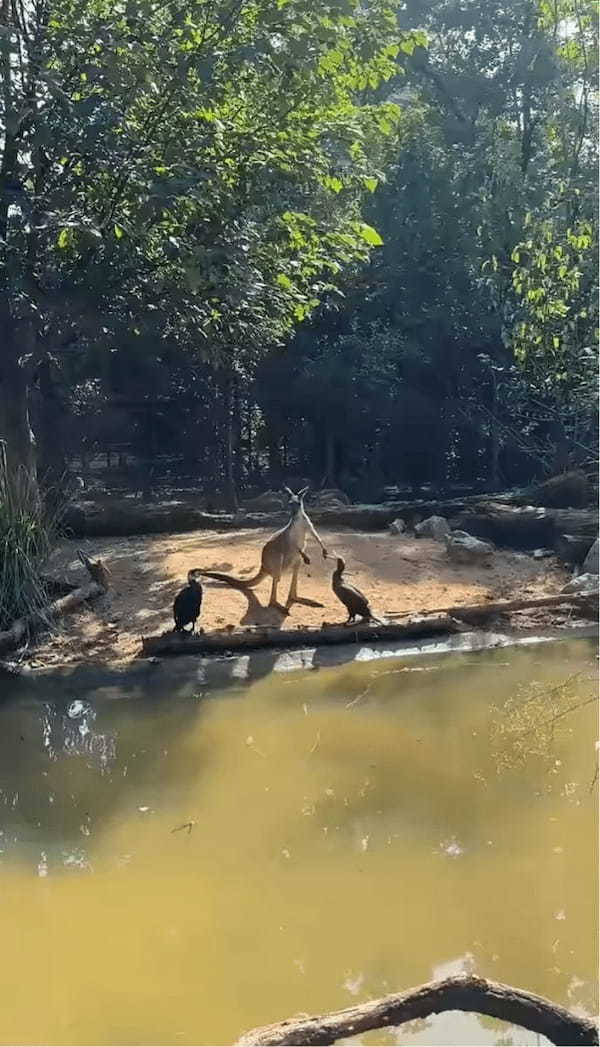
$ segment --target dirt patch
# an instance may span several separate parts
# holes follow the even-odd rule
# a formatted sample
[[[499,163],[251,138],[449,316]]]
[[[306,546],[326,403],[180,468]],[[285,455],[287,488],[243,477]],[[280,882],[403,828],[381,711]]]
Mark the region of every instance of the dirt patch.
[[[163,631],[172,627],[172,603],[190,568],[201,567],[248,577],[258,568],[261,548],[270,531],[245,530],[223,534],[203,531],[185,535],[99,539],[86,544],[86,551],[105,560],[112,572],[111,589],[104,597],[66,618],[54,635],[41,639],[29,658],[35,665],[71,664],[82,661],[125,662],[139,654],[141,636]],[[528,554],[498,550],[490,568],[449,564],[444,546],[431,540],[375,533],[323,530],[321,534],[330,554],[340,552],[346,558],[348,578],[369,596],[375,613],[416,612],[476,601],[558,593],[569,574],[553,559],[535,560]],[[267,607],[271,580],[266,580],[248,595],[206,579],[201,624],[206,631],[268,623],[274,627],[319,626],[324,622],[341,623],[346,613],[329,587],[334,561],[323,561],[320,549],[312,541],[306,546],[312,563],[300,569],[299,596],[322,602],[323,609],[295,604],[287,618]],[[75,553],[81,542],[64,542],[54,553],[51,570],[76,583],[84,573]],[[565,616],[551,612],[515,613],[512,623],[524,627],[538,627],[567,620]],[[278,596],[284,602],[290,579],[284,577]]]

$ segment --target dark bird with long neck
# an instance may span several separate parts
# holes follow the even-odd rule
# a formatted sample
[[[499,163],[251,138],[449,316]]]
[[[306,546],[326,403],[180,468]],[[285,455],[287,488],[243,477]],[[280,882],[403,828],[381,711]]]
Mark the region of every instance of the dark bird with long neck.
[[[203,593],[201,584],[196,576],[199,572],[195,570],[190,570],[187,576],[188,584],[176,595],[173,605],[173,614],[175,623],[174,632],[187,632],[185,626],[191,623],[192,628],[189,632],[194,632],[197,620],[200,615]]]
[[[346,566],[343,558],[338,556],[336,568],[332,575],[332,589],[336,596],[348,611],[348,618],[345,624],[352,624],[358,616],[364,621],[370,621],[381,624],[379,619],[375,618],[371,610],[368,600],[362,592],[352,585],[343,580],[343,574]]]

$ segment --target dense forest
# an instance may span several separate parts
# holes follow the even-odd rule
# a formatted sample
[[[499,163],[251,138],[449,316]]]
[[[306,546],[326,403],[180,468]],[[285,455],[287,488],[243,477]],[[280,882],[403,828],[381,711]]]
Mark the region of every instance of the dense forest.
[[[352,498],[376,499],[386,487],[460,484],[497,489],[545,476],[571,465],[591,469],[597,458],[597,190],[597,25],[591,0],[408,0],[404,3],[294,0],[4,0],[0,17],[2,78],[0,200],[0,426],[9,471],[25,464],[49,488],[75,470],[89,483],[89,464],[98,453],[120,462],[128,486],[149,490],[176,479],[235,503],[239,494],[301,476],[315,486],[341,486]]]

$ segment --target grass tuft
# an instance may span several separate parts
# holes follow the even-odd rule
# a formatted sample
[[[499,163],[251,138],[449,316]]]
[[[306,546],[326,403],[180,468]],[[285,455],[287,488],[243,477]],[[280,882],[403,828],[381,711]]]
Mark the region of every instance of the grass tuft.
[[[17,619],[30,614],[43,614],[49,600],[47,591],[41,576],[42,569],[48,558],[56,532],[56,520],[49,515],[42,500],[35,477],[23,467],[10,474],[7,465],[4,444],[0,441],[0,629],[6,629]]]

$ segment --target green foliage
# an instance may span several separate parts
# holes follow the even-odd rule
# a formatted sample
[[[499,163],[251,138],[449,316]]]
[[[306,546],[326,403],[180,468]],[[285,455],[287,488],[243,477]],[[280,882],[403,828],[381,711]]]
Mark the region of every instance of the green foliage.
[[[378,183],[399,119],[396,105],[376,98],[377,90],[395,74],[397,48],[411,39],[397,30],[394,10],[381,0],[364,9],[356,0],[331,0],[317,7],[305,0],[191,1],[105,4],[102,0],[49,0],[42,8],[23,9],[13,0],[10,28],[3,36],[6,88],[1,122],[5,128],[4,169],[19,186],[17,198],[4,197],[3,292],[17,314],[34,318],[39,334],[50,323],[60,338],[75,328],[79,336],[102,333],[108,343],[149,329],[211,352],[273,343],[310,312],[346,265],[365,259],[382,238],[361,220],[360,201]]]
[[[574,408],[574,397],[596,403],[595,377],[597,365],[598,326],[596,268],[597,246],[591,222],[577,221],[574,226],[561,230],[553,218],[527,222],[528,238],[514,247],[511,258],[514,263],[512,279],[516,303],[511,339],[515,357],[534,389],[547,399],[553,398]]]
[[[0,628],[8,628],[17,618],[34,613],[43,613],[48,600],[46,590],[40,579],[40,572],[49,554],[54,534],[54,527],[40,499],[36,483],[30,473],[21,468],[15,475],[9,475],[4,454],[0,458]]]

